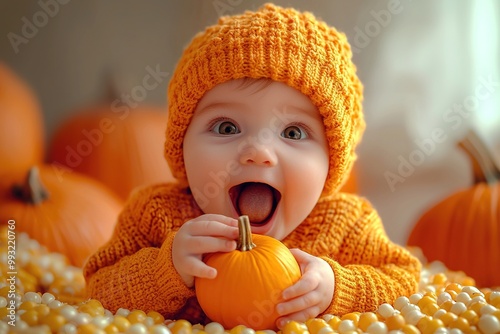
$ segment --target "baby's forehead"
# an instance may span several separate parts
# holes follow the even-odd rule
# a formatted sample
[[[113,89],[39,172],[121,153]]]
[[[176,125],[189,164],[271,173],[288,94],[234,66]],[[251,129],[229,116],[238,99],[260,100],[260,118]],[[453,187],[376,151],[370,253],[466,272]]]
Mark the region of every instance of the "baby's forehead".
[[[309,97],[298,90],[284,83],[267,78],[241,78],[239,79],[233,79],[217,85],[205,93],[198,103],[196,110],[204,109],[212,105],[217,105],[245,103],[256,105],[280,106],[313,111],[318,111],[312,102]]]

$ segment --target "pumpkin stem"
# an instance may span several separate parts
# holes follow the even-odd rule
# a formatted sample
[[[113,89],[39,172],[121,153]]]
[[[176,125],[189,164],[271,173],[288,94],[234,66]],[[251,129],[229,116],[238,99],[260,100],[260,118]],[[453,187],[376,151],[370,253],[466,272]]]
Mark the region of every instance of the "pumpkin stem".
[[[250,223],[249,219],[247,215],[243,215],[238,218],[239,237],[237,245],[237,249],[241,251],[248,251],[256,247],[252,240],[252,237]]]
[[[497,166],[486,146],[476,133],[471,130],[467,134],[458,144],[459,147],[464,150],[471,160],[475,184],[482,183],[494,184],[500,180],[500,170]]]
[[[12,187],[12,192],[15,197],[26,202],[36,205],[42,202],[48,198],[49,194],[46,188],[41,181],[38,167],[34,166],[29,169],[25,182],[21,185],[17,184]]]

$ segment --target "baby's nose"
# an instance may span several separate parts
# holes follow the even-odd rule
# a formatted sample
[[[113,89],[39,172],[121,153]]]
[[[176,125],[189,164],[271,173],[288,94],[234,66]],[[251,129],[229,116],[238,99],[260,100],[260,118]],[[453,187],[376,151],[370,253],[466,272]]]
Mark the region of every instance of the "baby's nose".
[[[240,155],[240,164],[253,164],[263,166],[275,166],[277,162],[277,157],[275,152],[271,145],[267,145],[255,143],[247,146],[243,149]]]

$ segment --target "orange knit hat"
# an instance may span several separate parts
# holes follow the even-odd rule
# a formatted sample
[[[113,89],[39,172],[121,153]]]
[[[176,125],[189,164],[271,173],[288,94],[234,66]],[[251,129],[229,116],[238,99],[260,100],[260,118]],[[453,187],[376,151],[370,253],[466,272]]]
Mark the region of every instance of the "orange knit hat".
[[[344,182],[356,157],[355,148],[361,137],[365,125],[362,113],[362,85],[356,75],[356,69],[351,60],[352,55],[346,36],[316,19],[311,13],[282,8],[271,4],[266,4],[254,12],[246,12],[240,15],[220,18],[217,24],[196,35],[190,44],[184,51],[170,82],[168,92],[169,117],[166,134],[165,155],[174,176],[183,184],[187,185],[187,180],[183,157],[183,140],[197,104],[204,94],[215,86],[229,80],[247,77],[252,78],[267,78],[284,83],[308,96],[322,116],[330,151],[330,166],[323,194],[329,194],[337,190]]]

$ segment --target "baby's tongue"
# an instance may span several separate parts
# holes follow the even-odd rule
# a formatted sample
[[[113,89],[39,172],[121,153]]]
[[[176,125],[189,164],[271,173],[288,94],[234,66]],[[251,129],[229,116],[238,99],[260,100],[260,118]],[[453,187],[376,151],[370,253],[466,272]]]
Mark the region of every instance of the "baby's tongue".
[[[259,223],[265,220],[270,214],[273,208],[273,193],[270,186],[260,183],[252,183],[244,186],[241,190],[237,204],[241,215],[248,215],[249,219],[251,223]]]

